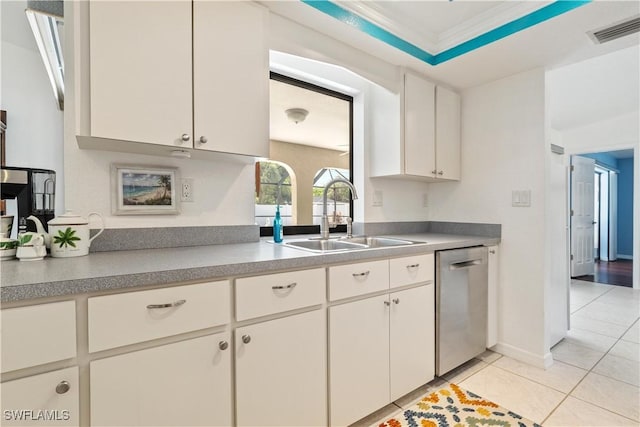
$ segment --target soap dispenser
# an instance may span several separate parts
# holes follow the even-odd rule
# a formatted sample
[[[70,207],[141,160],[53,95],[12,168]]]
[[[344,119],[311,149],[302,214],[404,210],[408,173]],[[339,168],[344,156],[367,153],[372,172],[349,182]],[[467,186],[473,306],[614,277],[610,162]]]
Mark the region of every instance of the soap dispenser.
[[[280,214],[279,205],[277,205],[277,207],[275,217],[273,223],[273,232],[274,242],[279,243],[283,241],[283,233],[282,222]]]

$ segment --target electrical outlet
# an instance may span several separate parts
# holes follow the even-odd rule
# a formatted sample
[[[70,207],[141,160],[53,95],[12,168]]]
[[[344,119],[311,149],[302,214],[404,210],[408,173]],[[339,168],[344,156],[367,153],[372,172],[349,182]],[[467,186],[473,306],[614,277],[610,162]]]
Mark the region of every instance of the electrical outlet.
[[[182,183],[181,202],[194,202],[194,178],[182,178]]]

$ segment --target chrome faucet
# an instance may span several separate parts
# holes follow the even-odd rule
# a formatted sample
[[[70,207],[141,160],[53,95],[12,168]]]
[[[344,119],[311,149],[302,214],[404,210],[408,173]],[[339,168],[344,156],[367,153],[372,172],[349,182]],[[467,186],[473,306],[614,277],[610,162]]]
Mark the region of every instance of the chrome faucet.
[[[321,239],[329,239],[329,231],[330,225],[327,213],[327,193],[329,188],[333,185],[340,182],[346,184],[350,188],[352,200],[358,199],[356,188],[350,181],[342,178],[337,178],[330,181],[325,187],[323,193],[323,211],[321,224],[320,229]]]

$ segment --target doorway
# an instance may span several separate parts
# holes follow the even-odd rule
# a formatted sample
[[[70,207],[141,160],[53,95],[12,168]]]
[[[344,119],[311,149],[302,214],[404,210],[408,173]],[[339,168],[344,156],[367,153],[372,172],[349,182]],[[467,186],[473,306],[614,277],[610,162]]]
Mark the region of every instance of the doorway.
[[[571,275],[574,279],[628,287],[633,287],[633,212],[634,150],[619,150],[618,151],[584,154],[572,157],[571,177],[571,265]],[[590,237],[593,232],[591,256],[585,258],[584,242]],[[592,173],[583,167],[592,163]],[[589,184],[589,173],[593,179]]]

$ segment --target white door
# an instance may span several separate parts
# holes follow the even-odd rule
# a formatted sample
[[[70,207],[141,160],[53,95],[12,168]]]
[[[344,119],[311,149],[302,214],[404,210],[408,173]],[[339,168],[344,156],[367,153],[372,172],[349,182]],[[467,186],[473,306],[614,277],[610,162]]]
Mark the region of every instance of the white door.
[[[71,367],[2,383],[1,389],[2,401],[2,426],[79,426],[79,390],[78,367]]]
[[[224,332],[94,361],[90,362],[90,382],[91,426],[231,426],[231,378],[229,334]]]
[[[235,332],[236,360],[236,426],[246,426],[327,426],[326,381],[326,319],[324,310],[315,310],[310,312],[238,328]]]
[[[433,284],[422,286],[390,294],[390,394],[392,401],[432,380],[435,374],[435,307],[434,303],[435,293]],[[410,351],[401,350],[406,349],[410,342]]]
[[[594,274],[594,256],[593,252],[594,230],[594,176],[595,160],[578,156],[572,156],[571,181],[571,277]]]
[[[435,84],[407,72],[405,76],[404,99],[404,153],[405,171],[406,175],[427,176],[431,177],[436,176],[435,151]]]
[[[381,295],[354,302],[335,306],[329,308],[329,338],[330,394],[330,427],[349,425],[389,403],[389,317],[390,303],[388,295]]]

